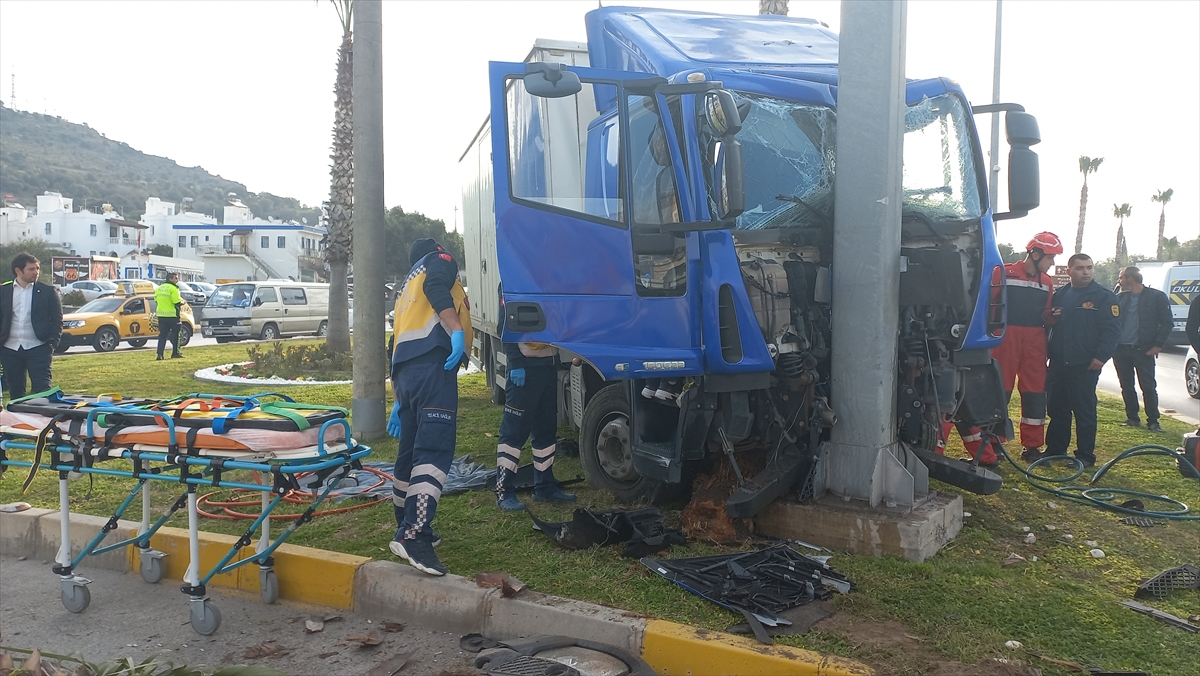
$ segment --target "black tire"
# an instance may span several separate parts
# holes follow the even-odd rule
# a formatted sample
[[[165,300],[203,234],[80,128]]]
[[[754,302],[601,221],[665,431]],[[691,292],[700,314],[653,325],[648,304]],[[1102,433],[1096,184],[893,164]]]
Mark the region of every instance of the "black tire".
[[[585,475],[590,486],[610,492],[618,501],[626,504],[652,502],[664,496],[665,483],[639,475],[633,467],[629,420],[630,406],[626,396],[625,385],[617,383],[604,387],[589,402],[584,412],[580,434],[580,455]]]
[[[145,346],[149,339],[139,338],[141,339],[132,339],[127,342],[133,347],[138,348]]]
[[[109,352],[116,349],[120,342],[119,334],[114,328],[105,326],[99,329],[96,333],[93,340],[93,346],[96,352]]]
[[[179,346],[182,347],[187,346],[193,335],[193,329],[188,323],[182,323],[179,328]]]
[[[260,333],[260,340],[275,340],[279,338],[279,328],[273,323],[269,323],[264,325]]]
[[[320,324],[316,333],[316,336],[321,337],[327,336],[328,332],[328,321],[322,321]]]
[[[1200,362],[1194,361],[1188,361],[1185,365],[1184,374],[1185,382],[1185,386],[1189,396],[1195,399],[1200,399]]]

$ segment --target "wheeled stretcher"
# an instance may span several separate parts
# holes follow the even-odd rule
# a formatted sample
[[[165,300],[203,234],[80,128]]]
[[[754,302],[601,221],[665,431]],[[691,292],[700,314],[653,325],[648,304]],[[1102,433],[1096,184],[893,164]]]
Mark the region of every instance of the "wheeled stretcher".
[[[312,516],[345,474],[358,467],[371,450],[352,439],[346,409],[300,403],[276,392],[245,396],[193,394],[169,400],[125,399],[112,395],[66,395],[56,389],[10,402],[0,413],[0,476],[8,467],[29,469],[23,486],[27,487],[38,470],[58,471],[61,520],[61,543],[52,569],[60,578],[61,600],[68,611],[82,613],[90,604],[89,580],[75,573],[84,558],[132,545],[139,548],[141,576],[152,584],[163,578],[163,553],[151,548],[151,538],[177,511],[186,507],[189,533],[189,561],[182,590],[189,598],[191,627],[202,635],[212,635],[221,624],[221,613],[206,595],[206,586],[213,577],[251,563],[258,564],[263,601],[273,604],[280,594],[272,554]],[[245,489],[261,492],[262,512],[217,564],[201,575],[199,555],[197,487]],[[99,534],[74,556],[70,546],[69,481],[81,475],[133,478],[136,483]],[[270,534],[270,514],[291,490],[312,493],[313,502],[273,540]],[[142,500],[142,519],[136,537],[100,546],[140,492]],[[181,483],[181,495],[153,523],[149,480]],[[261,483],[229,480],[225,474],[244,469],[270,479]],[[255,555],[235,561],[241,549],[249,545],[258,533]],[[10,458],[11,451],[33,452],[32,460]]]

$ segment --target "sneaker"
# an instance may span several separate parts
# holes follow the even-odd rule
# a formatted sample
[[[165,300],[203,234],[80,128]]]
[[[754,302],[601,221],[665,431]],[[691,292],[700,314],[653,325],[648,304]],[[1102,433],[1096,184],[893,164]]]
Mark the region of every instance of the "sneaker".
[[[1021,455],[1021,459],[1028,463],[1033,463],[1045,456],[1039,448],[1025,447]]]
[[[1119,425],[1121,426],[1132,427],[1141,427],[1141,423],[1139,419],[1128,419]]]
[[[513,494],[509,493],[501,497],[497,501],[497,507],[506,512],[511,512],[522,511],[526,509],[525,505]]]
[[[577,500],[576,495],[563,492],[556,484],[551,488],[540,492],[535,490],[533,497],[535,502],[571,503]]]
[[[665,401],[675,401],[681,391],[678,381],[664,381],[659,387],[655,393],[655,398]]]
[[[442,539],[439,533],[431,530],[431,546],[436,548],[442,543]]]
[[[1146,429],[1151,432],[1160,433],[1164,431],[1161,426],[1157,420],[1153,421],[1149,421],[1146,426]]]
[[[390,551],[395,555],[408,561],[411,566],[429,575],[442,576],[447,573],[447,569],[440,561],[434,551],[432,543],[421,539],[405,539],[400,541],[394,540],[389,544]]]

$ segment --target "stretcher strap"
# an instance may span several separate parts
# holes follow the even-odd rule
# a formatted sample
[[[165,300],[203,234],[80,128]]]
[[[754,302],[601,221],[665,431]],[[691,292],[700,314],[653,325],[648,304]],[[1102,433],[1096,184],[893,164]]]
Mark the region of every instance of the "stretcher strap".
[[[296,424],[299,431],[303,431],[307,429],[311,426],[306,417],[277,405],[272,404],[268,404],[261,407],[262,412],[280,416],[288,419],[292,421]]]
[[[40,431],[36,439],[35,451],[35,455],[28,474],[22,485],[22,494],[26,493],[34,478],[40,466],[43,454],[48,440],[52,433],[57,434],[57,424],[66,417],[61,414],[52,418],[49,424]]]
[[[15,399],[9,401],[9,405],[39,398],[45,398],[53,402],[59,402],[64,401],[62,397],[61,389],[57,386],[48,390],[31,394]]]

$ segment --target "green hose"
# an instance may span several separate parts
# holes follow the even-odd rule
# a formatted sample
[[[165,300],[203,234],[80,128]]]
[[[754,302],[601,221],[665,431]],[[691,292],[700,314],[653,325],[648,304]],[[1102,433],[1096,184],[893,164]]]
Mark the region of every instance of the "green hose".
[[[1088,485],[1069,485],[1054,487],[1055,484],[1065,484],[1076,480],[1084,474],[1085,469],[1081,461],[1071,456],[1049,456],[1038,459],[1025,468],[1019,466],[1000,444],[996,444],[1010,464],[1023,474],[1029,484],[1038,489],[1064,499],[1123,514],[1174,520],[1200,520],[1200,514],[1189,514],[1189,508],[1185,503],[1166,496],[1124,489],[1094,487],[1096,483],[1116,464],[1127,458],[1139,456],[1166,456],[1177,462],[1186,477],[1200,479],[1200,471],[1174,451],[1166,447],[1152,444],[1141,445],[1128,449],[1100,467],[1091,478]],[[1072,475],[1064,477],[1048,477],[1035,474],[1033,470],[1040,465],[1066,460],[1078,467]],[[1167,511],[1139,510],[1113,503],[1117,496],[1127,496],[1149,502],[1157,502],[1177,508]]]

